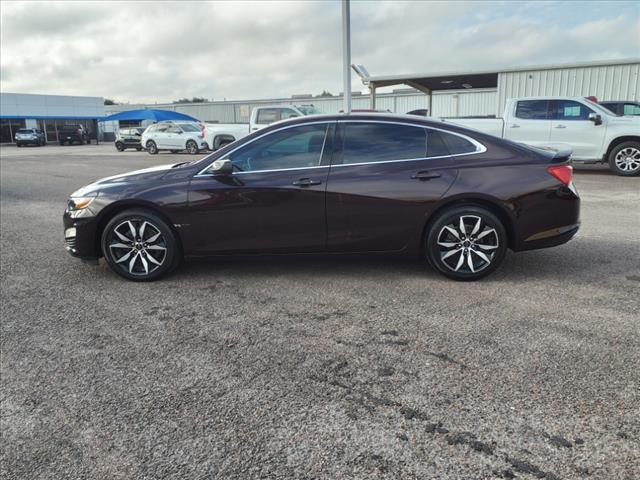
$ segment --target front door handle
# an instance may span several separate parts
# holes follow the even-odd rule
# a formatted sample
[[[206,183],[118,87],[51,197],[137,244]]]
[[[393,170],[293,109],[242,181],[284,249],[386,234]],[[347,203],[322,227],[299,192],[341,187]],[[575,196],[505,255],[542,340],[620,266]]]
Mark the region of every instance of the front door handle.
[[[563,129],[568,128],[564,125],[560,124],[558,125],[557,125],[553,128],[559,129]]]
[[[315,180],[308,178],[302,178],[291,183],[294,184],[292,185],[305,187],[308,186],[319,185],[323,182],[316,180]]]
[[[520,128],[520,125],[516,124],[512,124],[508,126],[511,128]]]
[[[424,181],[436,178],[438,178],[441,176],[439,173],[435,173],[427,171],[421,171],[411,176],[412,179],[416,179]]]

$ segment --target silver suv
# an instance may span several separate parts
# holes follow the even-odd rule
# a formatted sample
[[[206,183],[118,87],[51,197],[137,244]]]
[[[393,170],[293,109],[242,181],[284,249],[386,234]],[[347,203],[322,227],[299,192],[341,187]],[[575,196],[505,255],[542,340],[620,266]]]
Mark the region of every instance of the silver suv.
[[[162,122],[149,126],[142,135],[141,144],[149,154],[156,154],[162,150],[169,150],[173,153],[177,153],[184,150],[191,154],[196,154],[203,150],[208,150],[209,146],[205,139],[205,127],[195,122],[172,122]]]
[[[38,146],[44,146],[46,142],[44,133],[40,129],[34,128],[25,128],[17,130],[15,135],[15,139],[17,147],[32,144]]]

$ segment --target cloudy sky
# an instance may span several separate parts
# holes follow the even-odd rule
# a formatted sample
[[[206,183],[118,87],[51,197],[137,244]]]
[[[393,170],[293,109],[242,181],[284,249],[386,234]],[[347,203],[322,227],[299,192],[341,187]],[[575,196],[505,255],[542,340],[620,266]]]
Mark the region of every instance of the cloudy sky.
[[[1,91],[14,92],[105,96],[123,102],[159,102],[195,96],[217,99],[246,99],[341,91],[341,2],[292,0],[279,2],[168,2],[3,2],[1,8]],[[461,70],[635,57],[640,56],[640,2],[502,2],[352,1],[352,62],[366,65],[371,75]],[[354,75],[354,90],[364,88]]]

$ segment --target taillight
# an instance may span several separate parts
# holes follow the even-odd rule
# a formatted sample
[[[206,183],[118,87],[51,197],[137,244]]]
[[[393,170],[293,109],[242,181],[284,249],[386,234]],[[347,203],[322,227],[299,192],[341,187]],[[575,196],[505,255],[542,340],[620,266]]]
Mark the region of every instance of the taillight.
[[[548,173],[555,177],[557,179],[565,186],[567,186],[571,183],[573,174],[573,167],[568,165],[554,165],[547,168]]]
[[[200,138],[204,138],[205,137],[205,133],[204,128],[201,128],[200,133]]]

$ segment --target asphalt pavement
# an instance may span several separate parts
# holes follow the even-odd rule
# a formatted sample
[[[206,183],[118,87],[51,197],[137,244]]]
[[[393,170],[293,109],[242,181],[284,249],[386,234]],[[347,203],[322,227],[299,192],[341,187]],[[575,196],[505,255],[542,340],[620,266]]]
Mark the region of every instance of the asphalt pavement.
[[[442,479],[539,478],[632,480],[640,477],[640,178],[620,178],[599,167],[578,169],[574,180],[582,198],[582,227],[574,241],[552,249],[507,255],[502,267],[489,278],[475,283],[458,283],[443,278],[419,260],[391,258],[289,258],[189,263],[162,281],[141,284],[124,281],[103,265],[85,265],[65,253],[61,220],[68,193],[98,178],[152,165],[192,159],[188,154],[117,153],[112,145],[0,148],[0,278],[1,282],[0,395],[0,469],[5,479]]]

